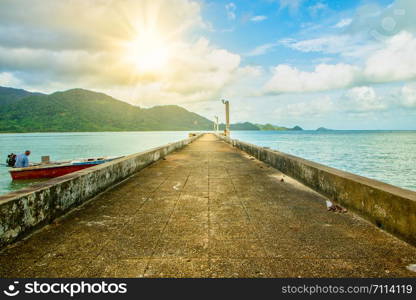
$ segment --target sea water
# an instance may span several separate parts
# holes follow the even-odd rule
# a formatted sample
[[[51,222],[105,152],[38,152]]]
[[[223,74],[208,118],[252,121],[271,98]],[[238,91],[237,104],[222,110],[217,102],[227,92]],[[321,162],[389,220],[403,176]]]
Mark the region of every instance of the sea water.
[[[258,132],[236,131],[232,133],[232,138],[284,152],[339,169],[411,190],[416,190],[416,131],[308,131],[262,131]]]
[[[231,137],[261,146],[267,147],[360,175],[375,179],[407,189],[416,190],[416,131],[233,131]],[[0,134],[0,194],[19,189],[34,182],[26,182],[12,181],[7,168],[4,164],[7,156],[11,152],[20,153],[27,149],[33,151],[29,158],[33,162],[40,162],[41,156],[49,155],[52,161],[105,156],[115,156],[132,154],[186,138],[189,132],[100,132],[96,133],[36,133],[14,134]]]
[[[51,161],[74,160],[74,159],[107,156],[120,156],[127,155],[143,151],[172,142],[187,138],[187,132],[110,132],[78,133],[35,133],[13,134],[0,134],[0,194],[19,189],[28,185],[39,181],[12,181],[8,169],[5,165],[6,158],[9,153],[21,153],[27,150],[31,150],[31,154],[29,158],[31,162],[41,162],[41,156],[49,155]]]

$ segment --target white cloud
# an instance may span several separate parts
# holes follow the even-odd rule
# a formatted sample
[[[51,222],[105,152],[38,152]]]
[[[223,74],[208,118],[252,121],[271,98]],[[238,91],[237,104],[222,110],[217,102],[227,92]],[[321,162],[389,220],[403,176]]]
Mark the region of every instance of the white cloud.
[[[175,67],[167,70],[155,78],[147,80],[141,80],[135,83],[134,88],[130,86],[125,87],[121,86],[109,90],[110,94],[115,95],[119,95],[130,102],[148,106],[154,105],[156,103],[162,104],[173,103],[177,104],[190,102],[213,101],[219,99],[221,95],[227,87],[233,83],[236,77],[240,76],[240,56],[220,48],[211,45],[207,39],[202,38],[193,44],[184,43],[178,46],[178,50],[175,56],[171,58],[171,62]]]
[[[343,93],[338,92],[330,94],[322,93],[306,98],[306,100],[299,102],[280,105],[274,112],[279,119],[289,120],[320,119],[326,119],[331,116],[336,115],[343,115],[353,116],[361,118],[365,116],[373,116],[378,112],[385,111],[389,108],[391,104],[387,98],[379,96],[373,87],[367,86],[362,86],[358,87],[352,88]]]
[[[329,36],[299,41],[292,39],[284,39],[280,40],[281,44],[292,49],[303,52],[317,52],[332,53],[336,53],[341,52],[343,48],[345,51],[345,46],[348,41],[348,37],[340,35],[338,36]]]
[[[220,90],[230,81],[234,73],[238,69],[240,62],[240,56],[219,48],[214,47],[210,45],[208,40],[201,38],[196,44],[183,44],[175,59],[178,60],[174,63],[177,67],[173,70],[169,71],[164,81],[167,90],[184,94],[195,93],[202,91]]]
[[[337,54],[349,58],[357,58],[361,59],[380,49],[381,45],[372,41],[368,42],[367,40],[362,41],[352,36],[345,34],[340,35],[330,35],[317,38],[302,40],[299,41],[291,38],[281,39],[279,42],[283,45],[294,50],[307,53],[310,52],[321,52],[325,54]]]
[[[287,8],[288,8],[291,13],[296,13],[299,9],[302,4],[305,0],[279,0],[281,10]]]
[[[138,29],[147,26],[157,26],[159,31],[179,35],[192,28],[205,28],[206,26],[201,17],[201,4],[193,0],[146,0],[138,1],[134,0],[114,1],[103,0],[93,1],[78,0],[64,1],[42,0],[31,0],[30,7],[30,13],[25,13],[23,8],[27,6],[27,0],[2,0],[0,12],[0,44],[4,47],[9,46],[17,48],[31,48],[55,50],[66,49],[64,50],[88,49],[88,51],[101,51],[113,46],[112,42],[127,40],[137,33]],[[50,16],[53,10],[53,17]]]
[[[416,79],[416,37],[412,34],[408,32],[402,32],[386,40],[380,49],[362,58],[365,62],[363,66],[339,63],[337,64],[318,64],[312,72],[303,71],[288,65],[279,65],[274,68],[272,77],[265,86],[265,91],[269,93],[310,92],[352,87],[372,83],[386,83],[390,82],[412,80]],[[292,43],[289,39],[284,42],[294,48],[298,48],[304,51],[320,51],[332,53],[329,48],[323,51],[327,44],[325,39],[316,39],[301,43]]]
[[[21,83],[21,81],[12,74],[7,72],[0,72],[0,86],[15,87],[19,87]]]
[[[237,19],[236,18],[236,12],[237,6],[232,2],[231,2],[227,4],[226,3],[225,7],[227,14],[228,19],[233,20]]]
[[[309,117],[315,118],[324,116],[328,114],[337,110],[337,106],[329,96],[325,96],[318,99],[314,99],[310,101],[297,103],[288,104],[283,107],[280,107],[274,111],[277,118],[293,118],[298,119],[302,118]]]
[[[416,12],[416,2],[413,0],[396,0],[386,7],[387,6],[378,5],[370,2],[358,8],[357,12],[353,18],[348,30],[349,34],[360,34],[367,33],[367,36],[372,39],[378,41],[383,41],[392,37],[402,31],[406,31],[416,33],[416,22],[413,20]]]
[[[384,82],[404,80],[408,80],[416,78],[416,37],[412,34],[408,32],[402,32],[387,40],[384,48],[376,52],[369,57],[366,63],[364,72],[366,76],[374,82]]]
[[[359,68],[351,65],[343,64],[337,64],[333,65],[327,64],[318,64],[312,72],[304,72],[288,65],[279,65],[274,68],[272,77],[266,84],[265,89],[267,93],[314,92],[342,88],[352,86],[356,81],[359,76]]]
[[[319,58],[314,59],[313,58],[312,63],[317,64],[328,64],[336,59],[332,57],[321,57]]]
[[[344,18],[346,19],[341,19],[338,23],[333,26],[335,28],[343,28],[351,24],[352,20],[351,18]]]
[[[264,80],[264,69],[259,66],[255,66],[247,65],[249,66],[239,67],[234,73],[231,81],[223,91],[223,96],[235,98],[236,97],[241,98],[257,96],[259,92],[259,86],[261,86]]]
[[[257,15],[259,16],[254,16],[250,18],[250,21],[255,22],[261,22],[267,19],[267,16],[261,15]]]
[[[247,53],[244,55],[249,56],[258,56],[266,54],[274,50],[279,44],[279,42],[274,42],[276,43],[268,43],[258,46]]]
[[[383,102],[381,98],[376,94],[375,90],[371,87],[365,86],[357,87],[351,89],[347,92],[345,96],[346,100],[346,110],[350,112],[356,112],[360,113],[371,112],[375,111],[384,110],[387,108],[387,104]]]
[[[404,107],[411,108],[416,108],[416,84],[410,84],[402,87],[401,92],[401,103]]]
[[[0,73],[0,85],[8,85],[37,90],[49,91],[79,87],[108,92],[112,95],[135,104],[146,105],[207,101],[216,99],[236,78],[240,78],[240,56],[214,45],[207,38],[188,39],[190,29],[208,29],[201,17],[201,9],[199,1],[189,0],[136,0],[114,1],[101,0],[92,2],[80,0],[64,1],[42,0],[33,0],[31,14],[25,14],[21,8],[28,4],[23,0],[3,0],[0,12],[0,70],[9,70],[5,73]],[[150,30],[159,34],[162,40],[161,45],[168,45],[169,53],[166,66],[156,72],[140,72],[129,59],[125,49],[127,44],[136,38],[139,33],[145,30]],[[54,18],[50,17],[50,10],[54,10]],[[231,4],[230,8],[235,10],[236,6]]]
[[[328,5],[322,2],[317,2],[317,3],[313,5],[308,7],[308,9],[310,13],[312,16],[316,16],[320,11],[324,11],[328,9]]]

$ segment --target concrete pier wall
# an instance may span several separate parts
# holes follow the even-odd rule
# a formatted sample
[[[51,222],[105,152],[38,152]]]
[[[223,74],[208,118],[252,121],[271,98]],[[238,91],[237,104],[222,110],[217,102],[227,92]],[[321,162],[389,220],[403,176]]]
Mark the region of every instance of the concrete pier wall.
[[[291,155],[265,148],[226,137],[220,135],[220,138],[231,144],[235,147],[274,167],[284,173],[296,179],[319,193],[359,214],[379,227],[397,236],[416,246],[416,192],[411,191],[333,168],[310,161]]]
[[[201,136],[196,134],[196,136],[139,153],[127,156],[117,160],[104,164],[86,169],[50,180],[21,190],[0,196],[0,249],[40,227],[50,222],[103,191],[170,153],[180,149]]]

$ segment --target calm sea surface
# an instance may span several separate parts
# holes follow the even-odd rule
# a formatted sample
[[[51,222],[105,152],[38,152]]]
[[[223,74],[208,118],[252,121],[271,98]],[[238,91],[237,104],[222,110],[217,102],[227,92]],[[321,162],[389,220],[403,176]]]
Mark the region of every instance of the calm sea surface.
[[[12,181],[5,163],[8,154],[12,152],[16,153],[20,153],[27,149],[32,151],[30,158],[30,162],[39,162],[44,155],[49,155],[52,161],[65,160],[102,156],[111,156],[128,155],[172,142],[187,138],[188,132],[96,132],[92,133],[38,133],[16,134],[0,134],[0,195],[13,190],[19,189],[33,182],[17,181]]]
[[[412,190],[416,190],[416,131],[330,131],[326,132],[308,131],[297,132],[243,131],[236,131],[231,133],[233,138],[285,152],[327,165]],[[4,164],[7,154],[11,152],[19,153],[27,149],[32,149],[31,162],[39,162],[42,155],[50,155],[52,160],[67,160],[100,156],[109,156],[126,155],[145,150],[171,142],[186,138],[187,132],[104,132],[100,133],[41,133],[19,134],[0,134],[0,156],[2,164],[0,166],[0,194],[21,188],[31,182],[12,182]]]
[[[274,149],[291,154],[326,165],[370,178],[375,179],[407,189],[416,190],[416,131],[332,131],[272,132],[267,131],[257,132],[236,132],[232,133],[234,138]]]

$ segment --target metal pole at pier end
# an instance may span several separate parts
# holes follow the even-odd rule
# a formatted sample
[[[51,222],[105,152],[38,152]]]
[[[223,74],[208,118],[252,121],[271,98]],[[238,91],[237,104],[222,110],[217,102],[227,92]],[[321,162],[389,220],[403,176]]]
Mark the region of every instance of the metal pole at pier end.
[[[223,98],[222,103],[225,104],[226,121],[226,125],[225,132],[224,131],[225,136],[230,136],[230,126],[229,109],[229,101],[224,99]]]
[[[214,130],[217,134],[218,133],[219,127],[219,121],[218,116],[213,117],[215,118]]]

